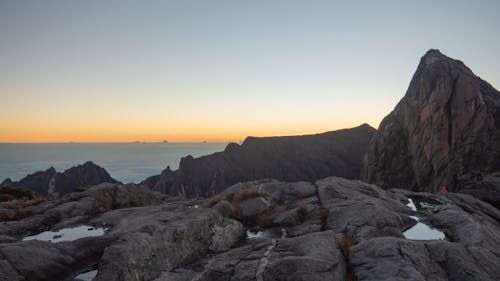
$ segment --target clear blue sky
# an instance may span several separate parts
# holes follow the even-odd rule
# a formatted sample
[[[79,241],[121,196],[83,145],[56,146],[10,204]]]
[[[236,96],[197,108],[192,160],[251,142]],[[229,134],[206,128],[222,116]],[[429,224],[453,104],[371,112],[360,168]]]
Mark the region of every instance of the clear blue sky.
[[[275,135],[313,133],[354,126],[367,122],[376,128],[384,116],[389,113],[404,94],[421,56],[430,48],[437,48],[447,55],[462,60],[478,75],[498,89],[500,85],[500,1],[204,1],[16,1],[0,1],[0,109],[0,141],[120,141],[168,139],[172,141],[239,140],[248,135]]]

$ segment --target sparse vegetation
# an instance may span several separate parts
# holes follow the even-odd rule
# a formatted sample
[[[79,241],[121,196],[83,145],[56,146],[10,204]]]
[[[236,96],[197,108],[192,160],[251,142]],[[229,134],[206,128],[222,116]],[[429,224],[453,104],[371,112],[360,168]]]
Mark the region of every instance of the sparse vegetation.
[[[223,200],[227,200],[231,204],[233,209],[232,218],[240,220],[241,218],[241,209],[240,204],[242,201],[254,198],[261,197],[269,196],[268,194],[259,191],[255,189],[243,189],[236,193],[224,193],[215,195],[205,201],[204,206],[209,207],[209,208],[215,206],[219,202]],[[270,221],[271,212],[274,207],[273,205],[268,211],[260,215],[255,219],[255,223],[259,225],[267,225]]]
[[[299,222],[302,223],[304,222],[308,214],[308,208],[306,204],[304,203],[300,203],[297,207],[297,213]]]
[[[347,274],[347,279],[345,280],[350,281],[357,281],[357,279],[353,271],[352,270],[351,268],[350,270],[348,270],[346,274]]]
[[[342,239],[338,242],[339,246],[340,249],[345,259],[346,265],[346,273],[347,281],[357,281],[357,279],[350,263],[350,256],[352,244],[352,235],[348,233],[346,233]]]
[[[0,194],[0,202],[4,202],[11,201],[16,199],[13,195],[9,194]]]
[[[453,234],[448,228],[444,228],[443,230],[442,228],[443,233],[447,239],[451,242],[456,242],[457,240],[455,236]]]
[[[327,229],[327,222],[329,215],[329,209],[325,208],[326,207],[321,206],[319,210],[320,216],[321,226],[321,230],[323,231]]]
[[[255,222],[255,223],[261,227],[266,227],[270,225],[272,221],[272,213],[276,206],[275,204],[272,204],[267,210],[256,217]]]
[[[339,243],[339,247],[344,257],[348,258],[349,257],[352,244],[352,237],[350,234],[346,233],[343,238]]]
[[[210,208],[217,204],[219,202],[223,200],[227,200],[227,196],[224,194],[219,194],[215,195],[206,200],[204,204],[206,207]]]
[[[238,194],[238,200],[241,201],[242,201],[253,198],[260,197],[267,195],[267,194],[261,192],[255,189],[242,189]]]
[[[27,200],[33,199],[36,195],[30,190],[22,187],[6,186],[2,186],[0,189],[0,194],[7,194],[12,196],[16,199],[20,199]]]
[[[7,186],[2,186],[0,189],[0,202],[2,207],[2,211],[0,214],[0,221],[6,221],[17,220],[22,219],[28,216],[28,211],[24,208],[31,206],[36,205],[46,200],[44,198],[39,196],[35,193],[30,190],[21,187]]]
[[[102,207],[107,210],[111,210],[113,206],[113,204],[112,199],[104,194],[97,194],[94,198],[99,204]]]
[[[82,186],[78,186],[80,187],[76,187],[74,190],[74,192],[82,192],[87,190],[87,188]]]
[[[26,209],[22,208],[17,208],[15,209],[11,209],[1,213],[0,216],[0,221],[9,221],[22,219],[27,217],[27,213]]]

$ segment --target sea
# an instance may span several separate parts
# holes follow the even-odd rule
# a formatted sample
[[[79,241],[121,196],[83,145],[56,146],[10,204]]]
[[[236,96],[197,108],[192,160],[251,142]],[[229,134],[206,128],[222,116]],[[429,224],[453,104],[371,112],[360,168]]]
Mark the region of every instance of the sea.
[[[22,144],[0,143],[0,182],[7,178],[16,181],[35,172],[53,167],[60,172],[87,161],[91,161],[104,168],[117,180],[123,182],[139,182],[150,176],[158,174],[169,165],[172,170],[177,169],[181,158],[188,155],[195,157],[211,154],[223,150],[228,143],[69,143],[47,144]]]

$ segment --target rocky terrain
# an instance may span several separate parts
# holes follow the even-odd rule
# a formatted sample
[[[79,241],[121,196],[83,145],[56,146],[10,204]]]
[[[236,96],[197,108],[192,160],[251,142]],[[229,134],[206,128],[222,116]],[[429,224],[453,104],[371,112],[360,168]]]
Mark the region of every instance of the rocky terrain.
[[[19,187],[28,189],[35,192],[40,195],[45,196],[54,196],[67,194],[73,192],[78,188],[82,188],[106,182],[113,183],[117,183],[105,169],[89,161],[81,165],[76,166],[59,173],[52,167],[44,171],[39,171],[29,175],[22,179],[16,182],[6,179],[0,184],[0,187]]]
[[[50,199],[39,198],[28,189],[18,188],[32,182],[41,182],[44,191],[52,179],[58,180],[54,173],[35,173],[16,183],[5,181],[2,189],[6,195],[0,204],[0,281],[74,280],[119,281],[229,281],[422,280],[487,281],[500,279],[500,227],[498,155],[495,107],[498,93],[459,62],[432,50],[423,57],[405,97],[385,120],[367,148],[373,129],[367,126],[312,136],[248,139],[240,146],[232,143],[222,152],[196,159],[185,157],[177,171],[168,170],[139,184],[103,183],[84,188],[73,188],[71,193]],[[83,186],[91,181],[78,168],[66,171],[68,186]],[[355,180],[361,173],[361,161],[366,148],[364,177],[375,184]],[[114,181],[108,174],[85,164],[97,171],[101,181]],[[449,187],[437,192],[440,185]]]
[[[188,197],[208,197],[222,191],[229,186],[235,183],[245,181],[270,178],[289,181],[307,180],[312,181],[329,176],[339,176],[352,179],[359,179],[362,169],[362,161],[369,142],[376,129],[365,124],[355,128],[335,131],[314,135],[279,137],[269,137],[261,138],[249,137],[240,145],[233,143],[228,145],[224,151],[195,159],[189,155],[181,160],[178,170],[174,171],[167,167],[160,175],[144,181],[154,189],[168,194],[181,195]]]
[[[491,192],[491,185],[480,183],[481,178],[497,177],[492,173],[500,172],[500,93],[489,84],[478,77],[460,61],[452,59],[442,54],[437,50],[429,50],[421,60],[405,95],[395,108],[382,122],[370,145],[365,161],[364,179],[385,188],[401,188],[419,191],[437,191],[443,186],[452,191],[463,191],[484,198],[498,194],[498,190]],[[478,173],[482,174],[476,183],[471,182]]]
[[[201,201],[196,201],[166,196],[139,185],[103,184],[61,198],[26,208],[27,217],[13,221],[0,222],[0,280],[75,280],[84,272],[91,272],[97,280],[330,280],[494,280],[500,275],[500,211],[488,204],[468,195],[452,193],[441,194],[421,193],[398,189],[388,190],[354,180],[332,177],[313,182],[282,182],[274,180],[262,180],[236,184],[217,196]],[[422,222],[444,233],[444,239],[429,237],[423,240],[406,238],[407,230]],[[80,239],[64,241],[57,232],[47,236],[50,241],[31,240],[30,236],[49,230],[63,232],[77,226],[86,226]],[[87,229],[104,229],[99,236],[84,235]]]

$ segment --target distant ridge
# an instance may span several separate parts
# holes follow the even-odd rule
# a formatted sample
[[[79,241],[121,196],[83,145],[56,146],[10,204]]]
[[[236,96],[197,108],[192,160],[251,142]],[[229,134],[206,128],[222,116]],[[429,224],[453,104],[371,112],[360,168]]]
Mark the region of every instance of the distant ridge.
[[[14,182],[9,179],[4,180],[0,185],[0,187],[5,186],[21,187],[29,189],[41,195],[62,195],[73,192],[78,188],[99,184],[105,182],[114,183],[118,183],[105,169],[89,161],[83,164],[76,166],[59,173],[52,167],[44,171],[39,171],[29,175],[18,181]]]
[[[188,197],[206,197],[220,192],[230,185],[242,181],[270,178],[288,181],[312,181],[329,176],[339,176],[352,179],[360,178],[362,167],[362,160],[370,140],[375,131],[371,126],[364,124],[358,127],[319,134],[298,136],[268,137],[259,138],[255,137],[247,137],[241,145],[234,143],[228,144],[224,151],[194,159],[192,155],[182,158],[178,170],[174,171],[167,167],[159,176],[150,177],[143,182],[154,189],[170,194],[181,195]]]

